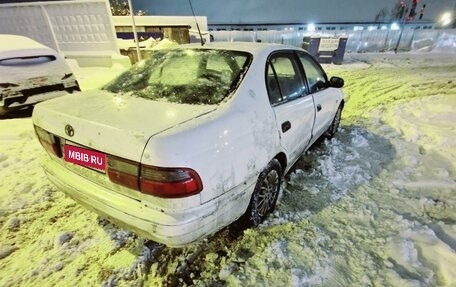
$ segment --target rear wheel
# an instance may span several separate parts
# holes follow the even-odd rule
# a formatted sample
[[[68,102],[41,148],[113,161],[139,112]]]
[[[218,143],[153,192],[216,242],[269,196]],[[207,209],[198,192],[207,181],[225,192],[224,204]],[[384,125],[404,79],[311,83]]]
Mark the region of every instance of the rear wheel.
[[[244,223],[245,227],[257,226],[274,210],[280,189],[282,177],[282,171],[280,163],[277,159],[273,159],[264,170],[260,173],[248,208],[242,219]]]
[[[341,104],[336,112],[336,113],[331,124],[325,134],[326,137],[330,139],[336,134],[337,130],[339,127],[341,119],[341,114],[343,108]]]

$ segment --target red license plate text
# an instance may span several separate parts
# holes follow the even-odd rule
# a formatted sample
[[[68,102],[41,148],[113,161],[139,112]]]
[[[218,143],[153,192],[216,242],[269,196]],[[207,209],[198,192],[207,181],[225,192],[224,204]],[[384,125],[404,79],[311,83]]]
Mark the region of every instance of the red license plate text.
[[[65,161],[87,167],[103,171],[105,171],[106,163],[106,157],[104,153],[94,151],[74,146],[70,145],[65,145]]]

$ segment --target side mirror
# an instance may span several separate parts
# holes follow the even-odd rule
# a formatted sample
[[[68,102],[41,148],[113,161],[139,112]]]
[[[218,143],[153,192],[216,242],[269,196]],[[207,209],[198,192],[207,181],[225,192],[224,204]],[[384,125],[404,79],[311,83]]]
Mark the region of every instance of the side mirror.
[[[334,77],[331,77],[329,83],[330,81],[330,87],[337,88],[342,88],[344,85],[344,80],[341,78],[336,76],[332,76]]]

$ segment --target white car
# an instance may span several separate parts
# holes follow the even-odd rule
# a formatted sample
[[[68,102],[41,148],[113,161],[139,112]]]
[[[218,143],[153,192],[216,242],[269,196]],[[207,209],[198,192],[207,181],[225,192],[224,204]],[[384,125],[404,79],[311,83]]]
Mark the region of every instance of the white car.
[[[0,34],[0,116],[15,110],[31,106],[38,102],[70,93],[80,90],[78,83],[66,62],[56,51],[37,42],[29,38],[23,36],[4,34]]]
[[[33,122],[40,141],[49,154],[43,161],[44,170],[51,181],[73,199],[104,217],[143,236],[172,247],[182,246],[212,234],[240,218],[248,226],[256,226],[274,209],[283,176],[306,149],[322,135],[332,136],[337,131],[344,103],[342,91],[343,79],[336,77],[329,79],[314,58],[300,48],[273,44],[251,43],[211,43],[204,46],[192,44],[154,52],[150,58],[137,64],[102,89],[59,98],[38,104],[34,109]]]

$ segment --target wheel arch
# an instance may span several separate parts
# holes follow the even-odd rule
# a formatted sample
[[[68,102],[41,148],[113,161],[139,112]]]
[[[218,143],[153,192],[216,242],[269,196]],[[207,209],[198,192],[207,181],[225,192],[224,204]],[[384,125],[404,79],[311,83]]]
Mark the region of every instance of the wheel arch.
[[[286,153],[281,152],[275,156],[274,159],[277,159],[279,161],[282,171],[282,175],[283,175],[287,167],[288,161],[287,163],[287,158],[285,154]]]

